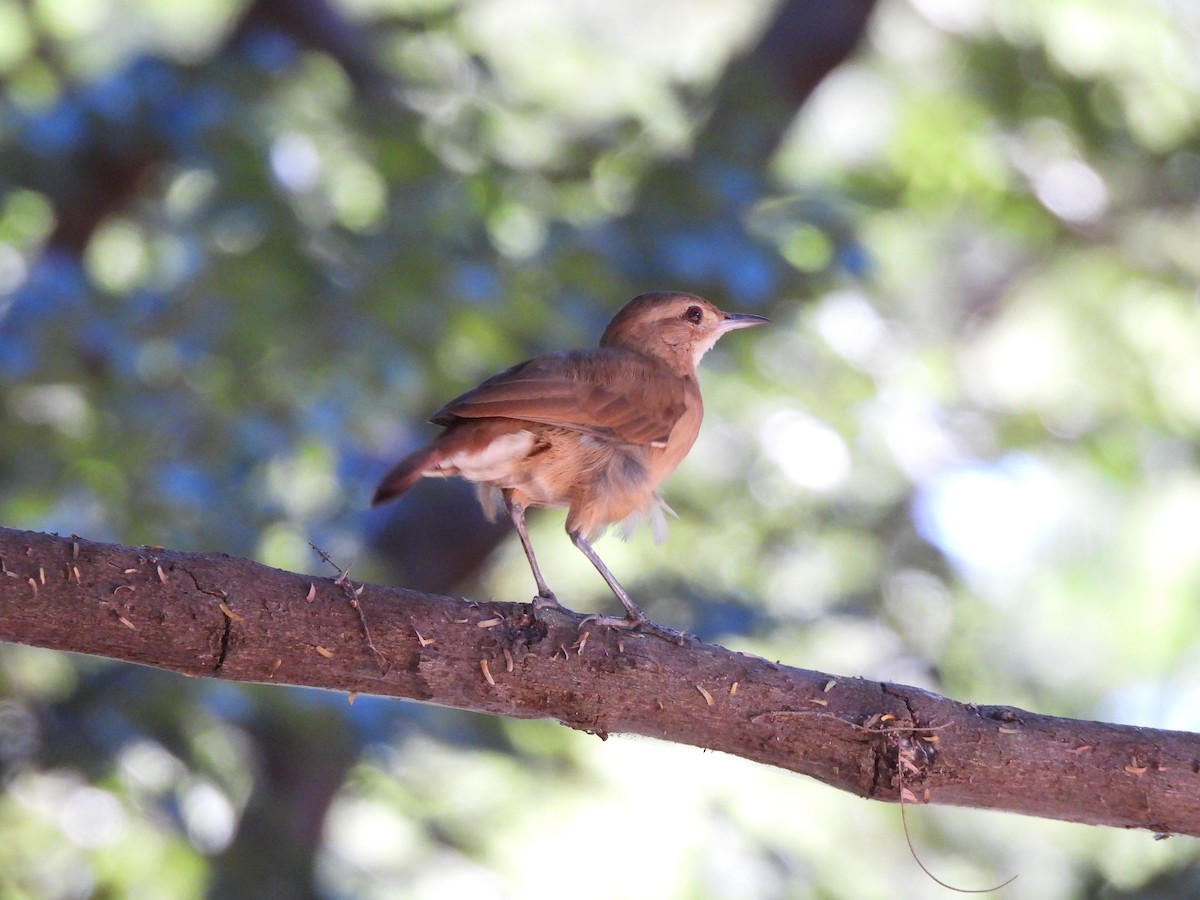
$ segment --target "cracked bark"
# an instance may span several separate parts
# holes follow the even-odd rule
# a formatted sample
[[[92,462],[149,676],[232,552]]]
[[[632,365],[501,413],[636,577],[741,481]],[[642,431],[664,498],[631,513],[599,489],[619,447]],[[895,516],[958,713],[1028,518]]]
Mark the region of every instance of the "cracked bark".
[[[212,669],[213,676],[219,676],[228,652],[232,633],[233,620],[227,617],[226,618],[221,639],[219,655]]]
[[[599,735],[634,733],[726,752],[805,774],[837,788],[875,799],[956,805],[995,809],[1080,822],[1200,836],[1200,735],[1046,716],[1007,707],[965,704],[913,687],[796,669],[700,642],[680,647],[654,637],[602,629],[579,631],[580,616],[534,612],[528,604],[478,602],[369,585],[356,595],[345,582],[285,572],[221,554],[200,554],[106,544],[0,528],[0,640],[103,656],[201,676],[376,694],[525,719],[548,718]]]

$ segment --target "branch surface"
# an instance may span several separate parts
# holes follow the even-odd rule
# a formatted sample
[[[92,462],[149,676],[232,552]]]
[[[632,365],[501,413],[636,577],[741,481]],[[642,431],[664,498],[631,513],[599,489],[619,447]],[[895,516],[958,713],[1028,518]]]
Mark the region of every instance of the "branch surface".
[[[968,806],[1081,822],[1200,836],[1200,735],[1040,715],[1013,708],[962,703],[913,687],[792,668],[706,643],[677,645],[649,635],[580,627],[582,616],[533,610],[528,604],[480,602],[290,573],[229,556],[124,546],[0,528],[0,640],[140,663],[192,676],[307,686],[409,699],[521,719],[549,718],[596,735],[632,733],[729,753],[804,774],[844,791],[879,800]]]

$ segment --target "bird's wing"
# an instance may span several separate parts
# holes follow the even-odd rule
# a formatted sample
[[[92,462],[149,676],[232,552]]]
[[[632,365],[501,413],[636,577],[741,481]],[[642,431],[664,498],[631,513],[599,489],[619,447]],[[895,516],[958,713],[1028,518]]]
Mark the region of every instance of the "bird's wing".
[[[648,444],[664,443],[684,410],[685,392],[683,380],[664,365],[641,354],[621,348],[600,348],[592,350],[569,351],[531,359],[500,373],[445,405],[432,419],[435,424],[448,425],[459,419],[503,417],[555,426],[625,443]]]

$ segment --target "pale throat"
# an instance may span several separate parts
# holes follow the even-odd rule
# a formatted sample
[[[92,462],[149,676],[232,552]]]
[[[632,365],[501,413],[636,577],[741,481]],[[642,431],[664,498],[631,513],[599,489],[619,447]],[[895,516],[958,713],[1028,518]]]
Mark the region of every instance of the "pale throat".
[[[695,342],[692,347],[692,361],[694,366],[698,366],[701,360],[714,345],[722,335],[722,331],[714,330],[713,332],[701,339]]]

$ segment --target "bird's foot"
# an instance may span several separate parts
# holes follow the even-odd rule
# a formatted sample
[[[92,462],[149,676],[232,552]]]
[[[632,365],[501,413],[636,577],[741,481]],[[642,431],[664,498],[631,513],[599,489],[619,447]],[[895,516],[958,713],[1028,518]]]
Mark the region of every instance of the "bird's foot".
[[[538,610],[555,610],[568,613],[574,612],[561,604],[552,592],[547,592],[536,595],[532,600],[533,607]]]
[[[644,633],[653,635],[682,646],[691,641],[697,640],[694,635],[657,624],[644,616],[640,617],[629,616],[623,617],[595,614],[584,617],[580,625],[580,630],[589,625],[594,625]]]

